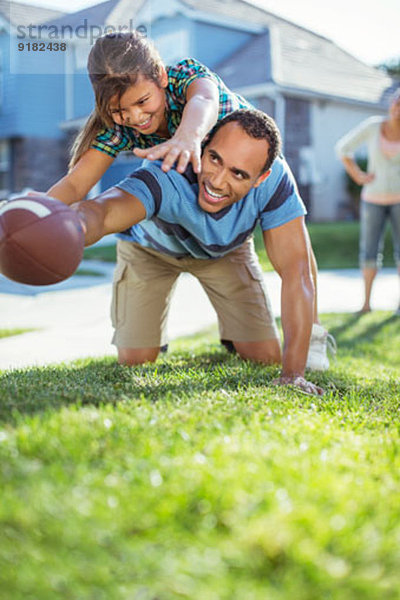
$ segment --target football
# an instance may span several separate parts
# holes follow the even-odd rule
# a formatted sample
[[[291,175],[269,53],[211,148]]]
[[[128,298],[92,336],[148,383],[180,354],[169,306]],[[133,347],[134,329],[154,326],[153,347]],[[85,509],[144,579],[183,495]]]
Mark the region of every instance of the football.
[[[77,213],[67,205],[56,199],[42,195],[23,196],[0,204],[0,272],[6,277],[17,282],[33,285],[49,285],[65,280],[73,274],[82,259],[84,247],[84,235],[83,228]]]

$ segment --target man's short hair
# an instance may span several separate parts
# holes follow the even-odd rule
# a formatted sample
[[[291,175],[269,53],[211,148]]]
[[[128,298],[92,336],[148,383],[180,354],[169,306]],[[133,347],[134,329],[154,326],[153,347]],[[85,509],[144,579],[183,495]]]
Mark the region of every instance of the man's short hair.
[[[255,139],[265,139],[269,145],[268,157],[261,171],[262,174],[267,171],[271,166],[276,157],[281,153],[281,137],[280,132],[274,120],[262,111],[255,109],[239,109],[229,114],[219,121],[217,123],[211,132],[205,144],[209,144],[219,129],[230,122],[237,122],[248,135]]]

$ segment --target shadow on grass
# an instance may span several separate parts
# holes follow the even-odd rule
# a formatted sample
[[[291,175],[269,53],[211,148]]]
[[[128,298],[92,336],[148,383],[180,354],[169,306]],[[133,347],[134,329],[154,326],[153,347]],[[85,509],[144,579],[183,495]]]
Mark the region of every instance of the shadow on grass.
[[[335,337],[338,347],[338,355],[343,357],[347,355],[353,358],[360,358],[364,357],[370,361],[372,369],[378,366],[393,367],[397,368],[399,364],[400,318],[390,313],[377,311],[365,314],[344,314],[331,316],[335,319],[334,325],[330,324],[330,318],[328,314],[325,324],[329,329],[330,333]]]
[[[272,380],[278,376],[280,369],[276,366],[268,367],[245,361],[227,353],[218,346],[211,346],[196,353],[178,350],[155,363],[131,368],[118,365],[113,358],[79,360],[67,365],[19,370],[4,373],[0,378],[0,422],[14,424],[25,415],[30,416],[56,411],[69,406],[101,406],[107,404],[146,402],[154,403],[166,401],[196,403],[220,391],[227,400],[234,396],[238,404],[251,400],[252,405],[262,407],[271,402],[283,410],[313,406],[331,414],[344,407],[353,411],[363,404],[364,411],[375,411],[389,404],[383,400],[393,397],[395,384],[390,380],[370,380],[361,386],[359,380],[354,377],[339,373],[308,373],[307,377],[327,391],[325,398],[308,397],[285,388],[270,385]],[[390,399],[389,412],[394,403]]]
[[[22,414],[32,415],[50,410],[57,410],[64,406],[75,405],[93,405],[116,404],[122,401],[143,400],[153,402],[172,397],[185,398],[221,389],[232,391],[246,384],[246,372],[250,366],[224,351],[212,351],[203,353],[174,352],[155,363],[130,368],[118,365],[114,358],[77,360],[70,364],[18,370],[3,373],[0,377],[0,421],[13,422]],[[277,373],[277,368],[264,368],[263,384]]]
[[[353,313],[349,314],[345,314],[345,319],[340,324],[333,327],[329,329],[330,332],[337,340],[341,339],[342,334],[346,332],[351,327],[355,324],[358,323],[361,317],[360,313]]]

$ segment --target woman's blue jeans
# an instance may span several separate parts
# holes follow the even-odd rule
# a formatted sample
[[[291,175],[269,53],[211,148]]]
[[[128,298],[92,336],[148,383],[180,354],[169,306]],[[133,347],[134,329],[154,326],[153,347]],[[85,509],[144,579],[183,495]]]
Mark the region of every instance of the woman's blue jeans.
[[[389,219],[391,225],[393,244],[393,251],[394,259],[398,268],[400,267],[400,203],[389,205],[380,205],[362,201],[360,207],[360,246],[359,259],[361,268],[378,268],[382,266],[385,225]]]

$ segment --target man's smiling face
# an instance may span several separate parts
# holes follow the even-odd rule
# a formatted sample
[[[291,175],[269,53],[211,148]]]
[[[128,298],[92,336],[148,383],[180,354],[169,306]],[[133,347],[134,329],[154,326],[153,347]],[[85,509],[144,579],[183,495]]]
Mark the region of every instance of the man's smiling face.
[[[249,192],[252,187],[256,187],[268,176],[269,171],[261,173],[267,159],[269,148],[268,140],[251,138],[237,122],[231,121],[219,129],[205,148],[202,157],[202,169],[198,177],[199,187],[198,202],[200,207],[207,212],[215,213],[239,201]]]

